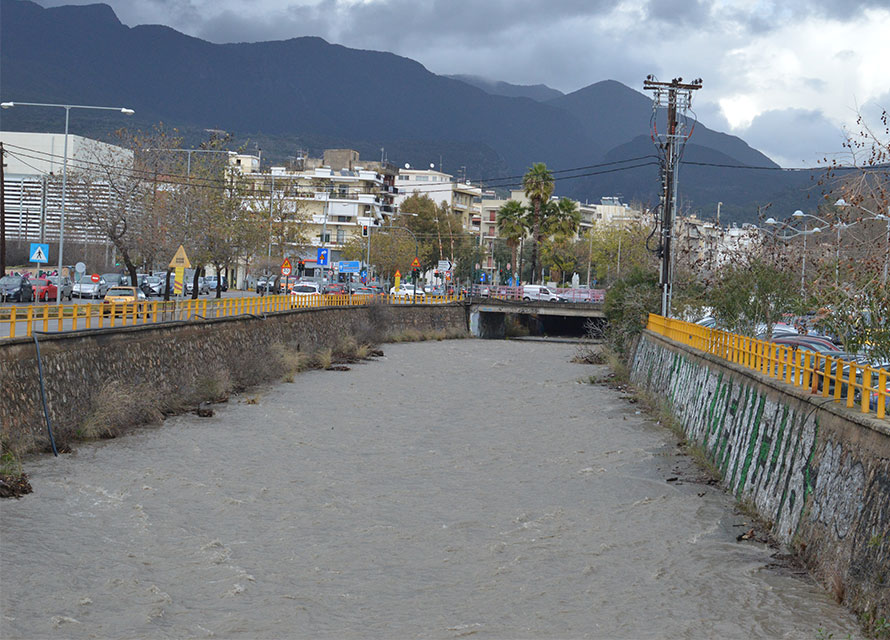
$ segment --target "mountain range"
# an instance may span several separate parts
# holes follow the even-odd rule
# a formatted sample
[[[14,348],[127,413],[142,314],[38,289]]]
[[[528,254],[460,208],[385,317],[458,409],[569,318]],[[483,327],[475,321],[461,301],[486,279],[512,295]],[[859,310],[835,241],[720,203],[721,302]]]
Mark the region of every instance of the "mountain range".
[[[352,49],[312,37],[259,43],[213,44],[159,25],[124,26],[107,4],[45,8],[28,0],[0,0],[0,100],[7,101],[126,106],[137,111],[133,119],[124,121],[114,112],[72,111],[71,132],[100,138],[116,127],[147,128],[161,122],[182,132],[188,145],[198,142],[207,128],[228,130],[236,141],[262,147],[264,160],[280,162],[301,149],[317,156],[324,148],[349,147],[372,159],[385,155],[392,163],[426,167],[430,162],[450,173],[503,188],[516,185],[519,176],[534,162],[545,162],[553,170],[582,169],[558,173],[557,194],[593,202],[604,196],[621,195],[625,201],[658,202],[659,170],[653,159],[623,164],[606,164],[657,154],[649,135],[652,99],[616,81],[605,80],[566,94],[544,85],[522,86],[468,76],[436,76],[414,60],[385,52]],[[684,164],[679,172],[684,209],[710,214],[723,201],[723,220],[752,220],[759,205],[801,208],[810,175],[779,170],[775,163],[737,137],[714,131],[698,122],[684,154]],[[7,130],[59,131],[60,115],[51,110],[26,108],[3,111],[0,128]]]

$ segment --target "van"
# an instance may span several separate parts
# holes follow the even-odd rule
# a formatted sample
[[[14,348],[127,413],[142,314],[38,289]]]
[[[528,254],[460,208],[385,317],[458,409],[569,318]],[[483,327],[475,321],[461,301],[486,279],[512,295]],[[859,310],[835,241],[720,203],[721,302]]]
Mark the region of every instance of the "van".
[[[529,301],[534,300],[557,302],[565,301],[565,299],[557,295],[554,291],[543,285],[525,285],[523,288],[523,300]]]

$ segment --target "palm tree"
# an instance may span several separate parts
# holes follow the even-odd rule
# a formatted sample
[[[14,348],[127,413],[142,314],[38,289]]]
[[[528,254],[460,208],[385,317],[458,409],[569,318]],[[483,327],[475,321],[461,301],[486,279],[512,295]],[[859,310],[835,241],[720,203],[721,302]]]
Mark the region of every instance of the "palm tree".
[[[525,209],[518,201],[513,200],[509,200],[498,210],[497,217],[497,223],[498,235],[505,239],[507,246],[512,250],[512,265],[513,273],[518,273],[517,251],[521,240],[525,235],[527,230],[526,226]]]
[[[581,215],[576,202],[564,196],[557,201],[550,201],[545,204],[541,224],[544,236],[560,235],[573,236],[577,233],[581,220]]]
[[[541,215],[543,205],[549,201],[554,189],[554,180],[553,176],[544,163],[534,163],[523,178],[523,186],[526,196],[531,203],[531,225],[532,232],[531,277],[533,283],[538,281],[537,274],[538,243],[541,233]]]

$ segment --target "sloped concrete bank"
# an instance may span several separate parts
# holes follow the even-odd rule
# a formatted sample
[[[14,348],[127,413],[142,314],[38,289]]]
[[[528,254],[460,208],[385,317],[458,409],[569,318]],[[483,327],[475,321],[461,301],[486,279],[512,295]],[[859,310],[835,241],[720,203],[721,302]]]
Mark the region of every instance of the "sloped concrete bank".
[[[467,332],[466,308],[460,303],[447,305],[376,305],[298,310],[269,314],[263,318],[250,316],[94,330],[39,336],[48,408],[56,438],[64,442],[75,436],[84,418],[93,409],[102,390],[114,382],[129,394],[150,393],[169,406],[183,406],[207,399],[225,382],[239,389],[283,377],[280,352],[311,352],[332,347],[350,335],[359,342],[380,343],[407,330]],[[0,435],[4,450],[21,454],[48,449],[49,445],[43,412],[35,344],[31,338],[5,341],[0,346]]]
[[[890,621],[890,423],[842,408],[833,403],[646,331],[635,353],[631,375],[635,384],[665,398],[682,424],[689,440],[700,445],[720,472],[725,486],[740,501],[749,502],[770,525],[774,536],[797,551],[813,572],[836,596],[861,615],[867,627],[882,619]]]

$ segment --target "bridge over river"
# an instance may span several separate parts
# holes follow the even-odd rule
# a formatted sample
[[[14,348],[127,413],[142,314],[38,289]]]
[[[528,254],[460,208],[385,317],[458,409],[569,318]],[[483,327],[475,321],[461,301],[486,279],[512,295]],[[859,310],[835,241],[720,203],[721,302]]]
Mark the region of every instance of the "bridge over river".
[[[10,638],[212,637],[217,638],[812,638],[857,636],[856,620],[815,583],[782,565],[769,545],[736,538],[752,528],[747,516],[735,512],[733,498],[703,480],[677,448],[675,438],[608,387],[578,382],[606,372],[599,366],[572,364],[573,345],[502,341],[461,340],[384,346],[387,356],[345,372],[313,371],[217,405],[214,417],[181,416],[116,439],[79,445],[74,454],[25,461],[35,493],[0,505],[2,572],[0,636]]]

